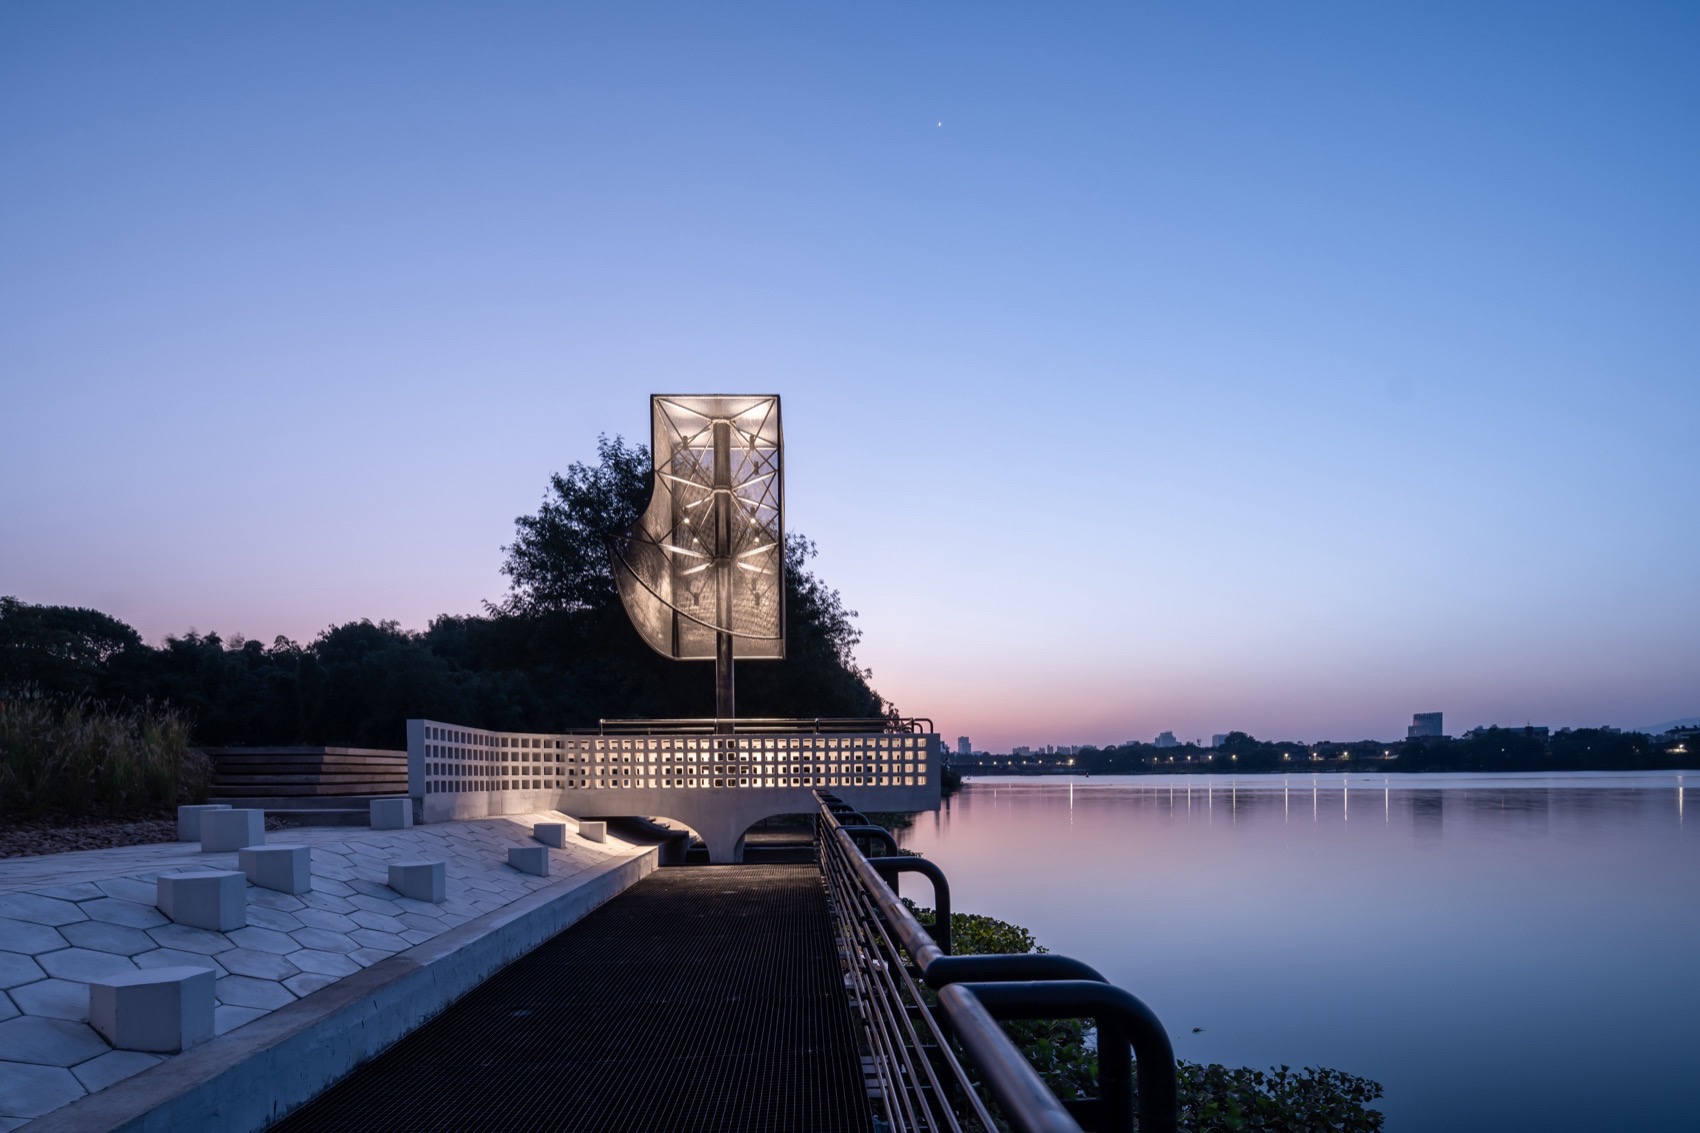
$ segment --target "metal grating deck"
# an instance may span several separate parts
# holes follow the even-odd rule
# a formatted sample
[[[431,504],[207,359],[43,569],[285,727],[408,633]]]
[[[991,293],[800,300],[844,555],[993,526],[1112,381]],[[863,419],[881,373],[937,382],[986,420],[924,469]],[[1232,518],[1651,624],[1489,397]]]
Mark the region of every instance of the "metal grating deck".
[[[837,1130],[865,1133],[873,1127],[858,1052],[859,1030],[851,1015],[820,874],[813,865],[745,865],[661,869],[504,970],[432,1021],[272,1128],[272,1133],[307,1133],[502,1130],[599,1131],[636,1133]]]

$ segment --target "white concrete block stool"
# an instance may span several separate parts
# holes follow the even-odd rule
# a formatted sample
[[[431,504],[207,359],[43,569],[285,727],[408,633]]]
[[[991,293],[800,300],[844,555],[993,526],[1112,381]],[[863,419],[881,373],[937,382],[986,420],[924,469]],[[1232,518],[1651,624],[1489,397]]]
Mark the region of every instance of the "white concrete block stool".
[[[310,851],[307,845],[246,846],[238,851],[238,864],[248,881],[257,886],[289,894],[299,894],[311,891]]]
[[[202,814],[211,811],[232,809],[228,804],[181,805],[177,809],[177,841],[182,842],[192,842],[201,840]]]
[[[372,829],[382,830],[411,828],[413,824],[412,798],[386,798],[372,800],[369,805],[369,824]]]
[[[264,811],[256,809],[225,809],[206,811],[201,818],[201,847],[204,852],[225,852],[265,844]]]
[[[388,864],[388,885],[404,897],[435,903],[444,902],[446,894],[446,863],[438,861],[399,861]]]
[[[566,827],[564,823],[536,823],[534,827],[534,838],[545,845],[557,848],[565,848]]]
[[[580,837],[590,841],[601,843],[606,841],[606,821],[581,821],[578,825],[578,833]]]
[[[174,922],[225,933],[246,926],[246,879],[243,873],[232,871],[202,870],[193,872],[158,875],[156,885],[156,904],[160,911]]]
[[[549,864],[548,847],[541,845],[534,846],[511,847],[508,851],[508,864],[519,871],[539,876],[549,876]]]
[[[92,981],[89,986],[89,1023],[116,1049],[169,1053],[179,1052],[213,1037],[215,972],[209,968],[178,966],[120,973]]]

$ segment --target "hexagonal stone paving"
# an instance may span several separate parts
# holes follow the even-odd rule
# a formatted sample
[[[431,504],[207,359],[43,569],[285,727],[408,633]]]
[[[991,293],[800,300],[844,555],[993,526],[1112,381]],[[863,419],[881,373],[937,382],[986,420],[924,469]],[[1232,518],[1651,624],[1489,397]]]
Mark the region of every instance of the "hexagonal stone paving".
[[[10,952],[0,952],[0,991],[46,978],[46,974],[35,960],[29,956]]]
[[[44,954],[37,961],[48,973],[50,977],[86,983],[96,979],[136,970],[136,965],[127,956],[81,948],[68,948]]]
[[[29,1015],[64,1019],[75,1021],[86,1020],[88,1013],[88,989],[85,983],[55,979],[48,979],[13,988],[7,994],[21,1011]]]
[[[54,927],[0,917],[0,940],[8,951],[32,955],[67,947],[69,943]]]
[[[0,863],[0,1132],[161,1063],[160,1055],[113,1050],[87,1025],[89,982],[117,972],[180,966],[202,967],[215,971],[215,1032],[221,1036],[469,920],[596,864],[637,852],[619,843],[551,852],[554,877],[521,876],[506,865],[506,848],[530,843],[530,822],[545,816],[513,816],[402,832],[379,833],[329,828],[296,832],[311,846],[312,891],[295,896],[247,886],[247,926],[225,934],[173,923],[155,908],[158,874],[205,868],[235,868],[235,854],[201,854],[197,845],[127,848],[76,855],[81,880],[66,880],[53,856]],[[448,898],[440,905],[402,897],[387,886],[388,862],[422,857],[448,862]],[[89,861],[111,861],[108,875],[89,876]],[[151,866],[126,871],[123,864],[144,855]]]
[[[2,893],[0,897],[0,917],[47,926],[59,926],[87,919],[86,915],[79,910],[74,902],[32,893]]]
[[[0,1062],[0,1113],[20,1118],[39,1117],[82,1096],[85,1090],[69,1070],[60,1067]]]
[[[134,1051],[115,1050],[96,1057],[73,1068],[72,1072],[87,1092],[94,1092],[163,1061],[163,1056]]]
[[[284,956],[273,953],[244,948],[240,948],[219,954],[219,960],[225,970],[234,975],[281,981],[299,973],[300,969]]]
[[[0,1024],[0,1061],[69,1067],[107,1052],[108,1048],[104,1040],[87,1025],[63,1020],[23,1015]]]
[[[157,943],[140,928],[91,919],[63,926],[59,931],[73,947],[128,956],[157,948]]]

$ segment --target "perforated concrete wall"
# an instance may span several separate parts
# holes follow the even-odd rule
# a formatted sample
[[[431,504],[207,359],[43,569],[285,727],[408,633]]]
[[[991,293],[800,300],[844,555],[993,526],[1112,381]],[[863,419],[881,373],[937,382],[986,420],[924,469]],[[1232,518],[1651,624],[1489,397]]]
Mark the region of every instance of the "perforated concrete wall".
[[[703,837],[715,862],[739,860],[743,833],[753,824],[774,814],[813,812],[813,789],[828,788],[862,810],[911,811],[938,807],[941,746],[937,734],[887,733],[827,734],[804,732],[724,736],[699,734],[597,735],[494,732],[430,720],[411,720],[408,725],[410,793],[419,800],[427,823],[552,808],[577,817],[647,816],[673,819],[691,826]]]

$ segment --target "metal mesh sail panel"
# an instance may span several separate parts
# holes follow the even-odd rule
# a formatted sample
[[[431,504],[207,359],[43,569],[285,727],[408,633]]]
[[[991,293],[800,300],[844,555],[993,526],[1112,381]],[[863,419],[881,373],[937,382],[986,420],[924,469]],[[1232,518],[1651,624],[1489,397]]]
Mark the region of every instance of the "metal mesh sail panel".
[[[660,653],[677,660],[713,660],[718,632],[730,633],[737,659],[774,659],[784,657],[783,496],[780,404],[778,396],[658,395],[652,397],[653,494],[646,512],[612,546],[613,572],[626,609],[643,638]]]

